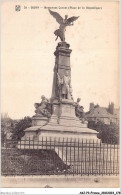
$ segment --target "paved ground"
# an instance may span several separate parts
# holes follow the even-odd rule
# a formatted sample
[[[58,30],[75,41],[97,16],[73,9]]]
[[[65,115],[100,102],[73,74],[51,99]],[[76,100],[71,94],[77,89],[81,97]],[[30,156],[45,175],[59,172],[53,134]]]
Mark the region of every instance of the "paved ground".
[[[14,177],[16,176],[2,176],[1,179],[1,183],[3,188],[16,188],[20,187],[27,188],[27,187],[32,188],[43,188],[47,187],[58,188],[119,188],[119,176],[20,176]]]

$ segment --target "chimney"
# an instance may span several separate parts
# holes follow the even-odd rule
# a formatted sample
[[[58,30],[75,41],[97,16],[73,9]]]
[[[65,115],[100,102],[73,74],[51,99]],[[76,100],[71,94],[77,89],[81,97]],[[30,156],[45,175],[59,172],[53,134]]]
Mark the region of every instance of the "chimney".
[[[109,103],[109,113],[113,115],[114,113],[114,103],[112,101],[110,105]]]
[[[90,106],[89,111],[92,111],[94,108],[94,103],[90,103]]]

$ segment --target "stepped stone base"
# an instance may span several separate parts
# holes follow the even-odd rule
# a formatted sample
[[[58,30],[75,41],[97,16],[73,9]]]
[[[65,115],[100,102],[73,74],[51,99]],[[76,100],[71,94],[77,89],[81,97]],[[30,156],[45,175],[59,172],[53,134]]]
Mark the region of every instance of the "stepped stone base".
[[[21,139],[27,139],[30,137],[34,140],[40,140],[42,136],[45,137],[59,138],[66,138],[83,139],[87,140],[86,139],[90,140],[91,139],[98,140],[97,136],[97,132],[94,130],[87,128],[87,123],[82,123],[75,115],[75,109],[74,102],[66,100],[67,101],[64,100],[59,103],[60,102],[53,103],[53,113],[49,121],[50,122],[47,122],[47,118],[42,117],[40,118],[34,118],[36,126],[33,126],[25,130],[25,136]]]
[[[58,138],[56,139],[60,138],[62,140],[63,138],[68,139],[66,138],[71,139],[71,137],[74,141],[74,139],[78,140],[78,139],[82,140],[82,138],[85,142],[86,140],[90,141],[88,140],[92,141],[90,140],[98,141],[99,139],[97,137],[97,131],[95,134],[95,131],[91,129],[87,128],[83,129],[83,132],[79,133],[79,132],[70,131],[72,132],[68,131],[51,131],[53,130],[46,131],[40,130],[38,133],[38,140],[41,140],[43,136],[44,137],[51,137],[53,139]]]
[[[40,115],[41,116],[38,115],[36,115],[32,117],[32,126],[42,126],[48,123],[48,118]]]
[[[60,104],[54,104],[53,107],[53,115],[52,115],[50,120],[48,124],[42,127],[41,128],[42,135],[44,131],[47,131],[49,135],[51,130],[52,135],[57,136],[72,136],[77,137],[77,136],[81,137],[86,138],[88,137],[90,140],[90,136],[91,136],[96,139],[97,139],[97,132],[94,130],[90,130],[92,129],[87,128],[87,122],[86,124],[81,122],[75,115],[75,108],[74,103],[66,100],[67,101],[63,100]]]

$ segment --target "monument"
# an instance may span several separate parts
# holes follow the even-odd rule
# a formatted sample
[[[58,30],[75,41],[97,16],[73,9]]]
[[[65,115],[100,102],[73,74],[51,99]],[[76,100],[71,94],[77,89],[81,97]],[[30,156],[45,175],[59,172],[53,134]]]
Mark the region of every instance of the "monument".
[[[49,136],[53,138],[60,137],[74,138],[85,139],[93,139],[98,140],[97,136],[97,132],[91,129],[87,128],[87,122],[84,116],[83,107],[79,105],[80,99],[79,97],[76,102],[74,102],[73,93],[71,82],[71,75],[70,56],[72,51],[69,44],[65,40],[65,32],[67,26],[72,26],[74,21],[80,17],[74,17],[74,16],[70,18],[66,15],[64,20],[57,12],[49,11],[50,13],[56,20],[60,25],[59,29],[58,29],[53,33],[57,36],[56,40],[60,38],[61,42],[59,42],[54,53],[55,57],[55,61],[53,81],[52,95],[49,101],[45,96],[40,97],[42,99],[41,103],[35,103],[35,109],[36,107],[35,114],[32,118],[32,127],[25,129],[25,135],[22,139],[26,138],[30,138],[34,140],[39,140],[43,136]]]

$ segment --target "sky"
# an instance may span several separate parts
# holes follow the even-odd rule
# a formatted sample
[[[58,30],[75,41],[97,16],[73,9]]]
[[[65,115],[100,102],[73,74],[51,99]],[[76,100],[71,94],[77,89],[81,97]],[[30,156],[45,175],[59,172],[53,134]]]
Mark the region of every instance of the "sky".
[[[101,106],[107,107],[110,101],[114,102],[115,107],[119,107],[119,2],[83,2],[76,1],[78,2],[49,2],[32,1],[20,2],[6,2],[2,2],[1,10],[1,41],[2,39],[1,48],[1,110],[2,113],[8,113],[9,116],[14,119],[19,119],[28,116],[34,116],[34,102],[41,102],[41,95],[45,95],[48,99],[51,98],[53,77],[53,70],[55,62],[54,52],[58,43],[60,40],[55,41],[55,36],[53,32],[58,29],[59,25],[54,18],[53,18],[45,7],[58,7],[50,10],[57,11],[63,18],[65,15],[72,16],[80,16],[73,26],[67,28],[66,33],[66,42],[70,44],[72,51],[70,59],[71,67],[71,80],[72,84],[74,101],[80,96],[81,100],[80,104],[84,107],[85,112],[89,110],[89,103],[92,102]],[[15,6],[20,4],[21,8],[20,12],[15,11]],[[97,7],[101,9],[90,9],[86,7]],[[31,6],[36,6],[33,10]]]

